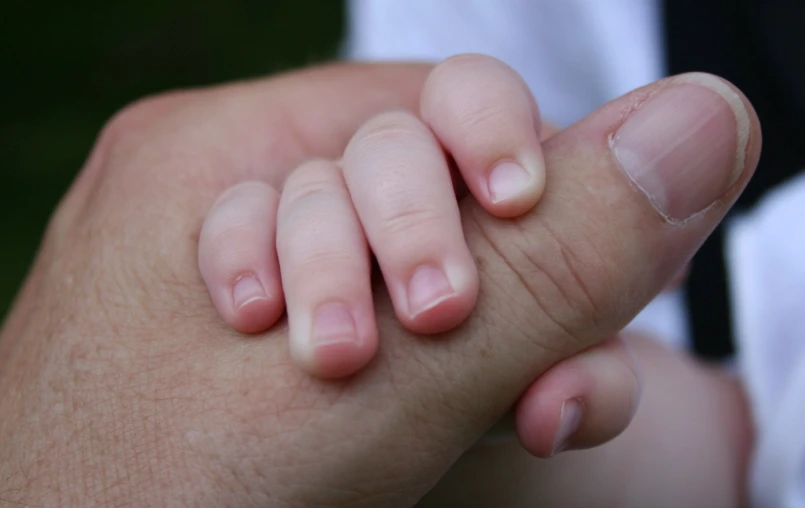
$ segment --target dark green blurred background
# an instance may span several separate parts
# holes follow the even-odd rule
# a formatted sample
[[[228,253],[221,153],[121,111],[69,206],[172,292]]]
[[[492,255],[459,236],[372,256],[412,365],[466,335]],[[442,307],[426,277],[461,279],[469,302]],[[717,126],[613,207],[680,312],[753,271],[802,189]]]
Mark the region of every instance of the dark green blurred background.
[[[104,121],[117,110],[138,97],[174,88],[201,85],[265,74],[335,57],[344,20],[340,0],[222,0],[201,2],[184,0],[94,1],[79,3],[47,1],[26,3],[14,0],[4,3],[0,20],[0,209],[0,322],[5,314],[29,266],[51,211],[80,167]]]

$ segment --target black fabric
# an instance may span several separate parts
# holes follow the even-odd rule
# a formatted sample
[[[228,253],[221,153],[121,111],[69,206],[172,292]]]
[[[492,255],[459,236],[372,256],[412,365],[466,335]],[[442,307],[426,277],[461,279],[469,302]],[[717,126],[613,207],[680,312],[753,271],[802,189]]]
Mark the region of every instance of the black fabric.
[[[758,171],[736,206],[736,210],[746,210],[769,190],[805,167],[805,2],[794,0],[664,0],[664,23],[669,74],[696,71],[710,72],[730,80],[744,92],[756,109],[763,129],[763,149]],[[705,244],[694,260],[686,289],[689,306],[695,350],[704,357],[721,358],[733,352],[730,310],[723,252],[723,233],[720,227]]]

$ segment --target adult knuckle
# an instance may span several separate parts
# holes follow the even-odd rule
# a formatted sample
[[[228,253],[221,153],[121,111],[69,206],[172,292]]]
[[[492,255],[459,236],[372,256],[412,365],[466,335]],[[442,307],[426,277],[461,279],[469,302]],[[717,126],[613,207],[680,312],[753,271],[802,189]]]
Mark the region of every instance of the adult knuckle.
[[[102,146],[108,144],[114,145],[127,140],[131,136],[149,128],[176,109],[188,92],[166,92],[160,94],[141,98],[123,107],[108,120],[101,132],[98,142]]]
[[[89,187],[96,191],[105,184],[116,182],[112,187],[121,189],[120,195],[129,195],[134,189],[151,187],[160,170],[168,161],[171,150],[166,150],[175,140],[178,129],[170,124],[187,101],[192,96],[192,92],[171,92],[141,99],[124,107],[109,119],[99,134],[92,152],[74,187]],[[110,189],[104,186],[103,193],[109,193]]]
[[[179,99],[176,93],[167,93],[140,99],[124,107],[110,118],[102,128],[84,165],[78,173],[74,182],[59,204],[52,217],[49,228],[49,234],[59,236],[60,232],[71,230],[82,219],[86,219],[87,212],[99,197],[99,189],[105,181],[126,170],[129,165],[121,163],[122,155],[143,143],[143,134],[173,108]],[[116,196],[127,196],[127,193],[115,193]]]

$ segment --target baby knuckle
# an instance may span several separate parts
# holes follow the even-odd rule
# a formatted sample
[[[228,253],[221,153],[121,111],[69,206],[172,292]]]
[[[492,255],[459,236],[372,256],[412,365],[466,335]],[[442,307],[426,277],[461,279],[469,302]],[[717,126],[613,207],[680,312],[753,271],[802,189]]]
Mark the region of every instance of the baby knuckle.
[[[398,110],[393,110],[381,113],[370,119],[359,129],[347,150],[351,154],[362,154],[380,149],[389,144],[396,144],[401,141],[419,135],[423,128],[421,122],[409,112]]]

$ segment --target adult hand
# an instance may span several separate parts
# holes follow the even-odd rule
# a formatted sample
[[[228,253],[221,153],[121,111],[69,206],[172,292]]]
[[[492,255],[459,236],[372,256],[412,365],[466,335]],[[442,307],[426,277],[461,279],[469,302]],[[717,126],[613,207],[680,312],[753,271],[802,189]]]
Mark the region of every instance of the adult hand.
[[[697,75],[662,81],[617,100],[545,143],[549,187],[538,210],[515,222],[492,219],[470,201],[461,206],[466,237],[479,266],[481,289],[477,310],[458,330],[439,340],[412,337],[398,326],[387,298],[379,293],[376,304],[382,345],[377,359],[358,377],[339,383],[315,381],[291,365],[283,328],[254,339],[237,335],[218,320],[196,269],[197,234],[204,216],[221,190],[242,180],[261,179],[280,186],[281,175],[310,156],[337,157],[358,125],[377,112],[392,108],[413,108],[428,66],[344,66],[295,73],[264,81],[164,96],[130,107],[109,124],[82,173],[54,217],[36,263],[0,337],[0,491],[4,499],[26,504],[91,506],[124,502],[137,505],[185,504],[219,506],[300,505],[409,506],[422,496],[464,451],[510,407],[533,379],[559,360],[588,347],[617,331],[675,275],[729,208],[756,165],[760,142],[758,122],[747,102],[719,80]]]

